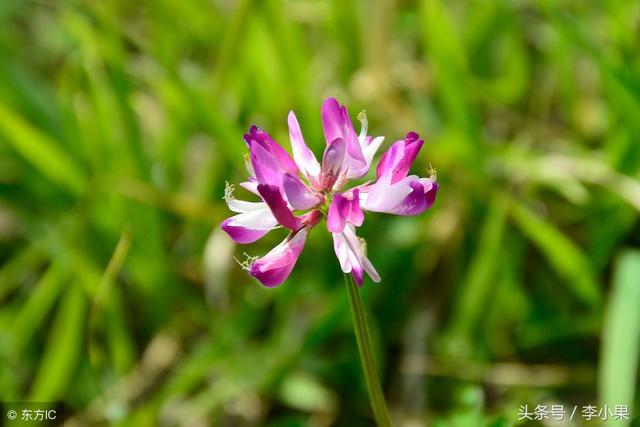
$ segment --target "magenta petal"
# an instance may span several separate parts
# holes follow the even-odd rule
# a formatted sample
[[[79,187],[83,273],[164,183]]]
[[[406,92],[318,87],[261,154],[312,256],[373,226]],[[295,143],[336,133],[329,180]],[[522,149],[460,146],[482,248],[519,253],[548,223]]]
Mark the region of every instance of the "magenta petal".
[[[348,201],[342,197],[338,194],[336,194],[333,199],[329,208],[327,218],[327,227],[330,232],[337,233],[341,232],[344,228],[346,223],[345,208]]]
[[[255,172],[256,178],[259,184],[279,186],[281,182],[281,175],[277,164],[273,156],[261,145],[252,140],[249,142],[250,156],[251,163]]]
[[[352,268],[351,274],[356,284],[361,287],[363,283],[363,269],[358,265],[357,265]]]
[[[295,231],[300,228],[300,220],[294,216],[288,207],[279,189],[279,187],[272,185],[259,184],[257,189],[264,201],[266,202],[274,216],[277,219],[278,223],[285,227]]]
[[[323,155],[322,172],[326,175],[337,175],[341,169],[346,151],[346,144],[343,138],[337,138],[328,144]]]
[[[315,194],[297,177],[289,174],[285,174],[282,179],[283,183],[283,188],[287,198],[292,207],[297,210],[306,210],[314,207],[323,202],[322,197]]]
[[[323,129],[327,143],[328,144],[336,139],[340,138],[344,139],[347,146],[347,154],[358,162],[365,162],[361,147],[360,146],[357,135],[354,129],[346,107],[342,106],[333,98],[328,98],[323,103],[321,110]]]
[[[343,195],[339,194],[335,195],[329,208],[327,219],[327,224],[328,230],[334,233],[342,232],[347,222],[358,226],[362,225],[364,218],[364,214],[360,206],[358,189],[356,189],[351,192]]]
[[[346,151],[341,168],[347,178],[361,177],[367,173],[370,166],[371,158],[367,159],[365,155],[359,138],[354,129],[346,107],[342,106],[333,98],[329,98],[323,103],[322,110],[322,114],[323,128],[326,140],[328,144],[340,138],[345,141]],[[372,156],[374,150],[368,150],[367,154]]]
[[[361,190],[366,193],[366,197],[363,202],[363,208],[369,211],[384,212],[389,213],[396,206],[402,202],[413,190],[409,183],[413,181],[417,181],[417,177],[412,176],[393,184],[389,184],[388,180],[381,178],[375,183]]]
[[[229,224],[232,222],[232,218],[228,218],[222,222],[221,227],[236,243],[243,244],[253,243],[261,238],[270,231],[269,229],[263,230],[257,230],[237,225]]]
[[[388,185],[384,180],[379,180],[374,184],[363,189],[367,193],[363,203],[363,208],[369,211],[381,212],[405,216],[416,215],[421,213],[432,206],[437,195],[438,185],[435,181],[435,178],[423,178],[419,179],[412,175],[394,184]]]
[[[322,124],[325,137],[327,144],[339,138],[343,138],[343,125],[342,114],[340,106],[336,99],[332,98],[328,98],[323,103],[321,110]]]
[[[421,181],[425,191],[425,197],[427,208],[428,210],[435,202],[436,198],[439,188],[439,184],[436,182],[429,179],[421,180]]]
[[[345,155],[342,159],[341,168],[349,178],[362,176],[366,174],[370,166],[365,158],[358,136],[354,129],[346,107],[342,106],[333,98],[327,98],[322,105],[322,127],[327,144],[330,144],[337,139],[343,139],[345,143]],[[327,171],[323,163],[323,170]]]
[[[254,125],[250,129],[249,134],[245,134],[245,139],[250,147],[250,149],[252,144],[251,141],[254,141],[264,148],[273,158],[280,170],[296,175],[298,174],[298,167],[291,157],[268,133]]]
[[[264,286],[273,287],[282,283],[287,279],[295,265],[304,246],[308,232],[308,227],[304,227],[292,236],[290,236],[266,255],[252,263],[250,267],[250,274],[260,281]]]
[[[352,162],[358,165],[362,165],[366,164],[363,152],[359,140],[349,116],[346,107],[342,106],[341,109],[344,130],[343,137],[347,144],[347,152]]]
[[[391,173],[393,166],[394,160],[397,155],[397,151],[399,150],[398,146],[404,142],[402,141],[397,141],[387,149],[380,158],[377,166],[376,173],[378,179]]]
[[[377,169],[377,177],[391,177],[391,184],[395,183],[406,177],[408,172],[419,152],[424,142],[416,132],[410,132],[404,139],[396,142],[384,153],[379,162]]]
[[[320,177],[320,190],[326,190],[331,188],[337,180],[341,171],[344,162],[346,150],[346,144],[344,140],[340,138],[332,141],[326,148],[323,157],[322,167]]]
[[[361,226],[364,221],[364,213],[361,208],[360,203],[359,194],[359,190],[356,188],[351,191],[351,199],[349,202],[349,210],[347,216],[347,220],[351,223],[357,226]]]
[[[389,212],[397,215],[406,216],[418,215],[427,209],[427,202],[424,191],[423,185],[417,181],[413,181],[408,183],[412,190],[400,203],[393,208]]]
[[[311,151],[305,142],[298,122],[295,114],[291,111],[288,117],[288,126],[294,160],[297,165],[302,172],[312,183],[317,180],[320,170],[320,165]]]

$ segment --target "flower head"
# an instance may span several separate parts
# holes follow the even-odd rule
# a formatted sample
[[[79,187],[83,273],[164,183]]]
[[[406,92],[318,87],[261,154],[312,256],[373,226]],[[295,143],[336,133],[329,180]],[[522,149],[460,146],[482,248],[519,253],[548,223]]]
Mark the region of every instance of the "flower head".
[[[360,133],[356,134],[346,108],[330,97],[322,105],[321,114],[326,147],[320,164],[305,142],[295,114],[289,112],[288,123],[293,157],[262,129],[252,126],[244,138],[248,148],[247,169],[250,175],[248,180],[239,185],[260,197],[260,202],[239,201],[233,197],[234,186],[227,184],[224,198],[230,209],[237,214],[221,222],[221,227],[235,242],[244,244],[254,242],[275,228],[284,227],[290,230],[285,240],[261,258],[251,257],[241,265],[265,286],[272,287],[284,282],[293,269],[304,246],[307,234],[326,216],[328,231],[332,233],[335,252],[343,272],[351,273],[357,285],[362,285],[365,271],[374,282],[380,282],[380,277],[367,256],[365,240],[356,235],[356,228],[362,225],[367,211],[389,213],[399,215],[416,215],[433,206],[438,189],[434,170],[429,177],[423,178],[407,174],[424,142],[417,133],[411,132],[391,146],[382,156],[376,168],[376,181],[345,189],[350,181],[364,177],[370,170],[374,156],[385,138],[367,136],[368,124],[364,111],[357,116],[362,125]]]

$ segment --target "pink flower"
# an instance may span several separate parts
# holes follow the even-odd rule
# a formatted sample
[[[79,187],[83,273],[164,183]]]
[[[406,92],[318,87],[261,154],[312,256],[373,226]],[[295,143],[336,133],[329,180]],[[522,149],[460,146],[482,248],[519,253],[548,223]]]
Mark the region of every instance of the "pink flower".
[[[306,144],[294,112],[289,113],[288,122],[293,158],[264,131],[253,125],[244,137],[249,151],[248,171],[251,177],[240,186],[260,197],[260,202],[239,201],[233,197],[233,186],[226,185],[225,200],[235,215],[222,222],[221,227],[238,243],[246,244],[256,241],[274,228],[284,227],[290,230],[286,239],[262,258],[250,258],[241,265],[264,285],[270,287],[277,286],[286,280],[294,267],[303,249],[308,232],[326,216],[328,231],[332,233],[335,252],[343,272],[351,274],[358,285],[362,285],[365,271],[375,283],[381,279],[366,254],[366,242],[356,235],[356,228],[363,224],[366,211],[381,212],[399,215],[418,215],[433,205],[438,189],[435,174],[425,178],[407,174],[424,142],[417,133],[411,132],[403,139],[396,142],[382,155],[376,170],[376,180],[348,189],[343,189],[350,180],[364,177],[369,171],[374,157],[384,138],[367,136],[367,121],[364,113],[360,113],[361,133],[356,134],[346,108],[330,97],[322,105],[321,113],[324,133],[327,145],[320,164]],[[307,212],[297,215],[297,211]]]

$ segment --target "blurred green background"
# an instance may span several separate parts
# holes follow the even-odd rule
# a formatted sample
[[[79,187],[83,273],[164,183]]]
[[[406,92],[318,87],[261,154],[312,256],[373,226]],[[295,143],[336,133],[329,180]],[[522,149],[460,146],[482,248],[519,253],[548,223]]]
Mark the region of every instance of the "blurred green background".
[[[431,163],[438,171],[442,191],[430,212],[410,219],[369,213],[360,234],[367,239],[370,258],[384,279],[379,286],[366,281],[363,291],[390,410],[398,426],[517,426],[519,405],[565,405],[566,411],[589,404],[637,405],[637,367],[640,331],[640,3],[629,1],[480,1],[159,0],[153,1],[1,0],[0,9],[0,401],[63,401],[69,425],[172,426],[367,426],[372,421],[351,324],[347,295],[329,235],[321,226],[312,233],[292,277],[278,289],[265,289],[242,271],[232,258],[265,253],[285,236],[281,229],[250,246],[236,247],[217,225],[230,214],[222,199],[225,180],[237,183],[245,178],[242,134],[252,123],[263,127],[288,149],[286,114],[295,109],[308,143],[319,156],[324,145],[319,112],[322,99],[332,95],[348,106],[353,120],[360,109],[368,110],[370,134],[388,136],[382,150],[412,129],[427,139],[414,171],[423,176]]]

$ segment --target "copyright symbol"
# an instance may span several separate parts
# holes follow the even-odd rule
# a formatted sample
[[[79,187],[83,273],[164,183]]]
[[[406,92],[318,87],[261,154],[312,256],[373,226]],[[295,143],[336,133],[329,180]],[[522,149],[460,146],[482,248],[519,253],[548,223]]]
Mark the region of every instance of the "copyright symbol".
[[[15,420],[17,417],[17,412],[14,410],[9,410],[7,413],[7,415],[8,419],[13,420]]]

